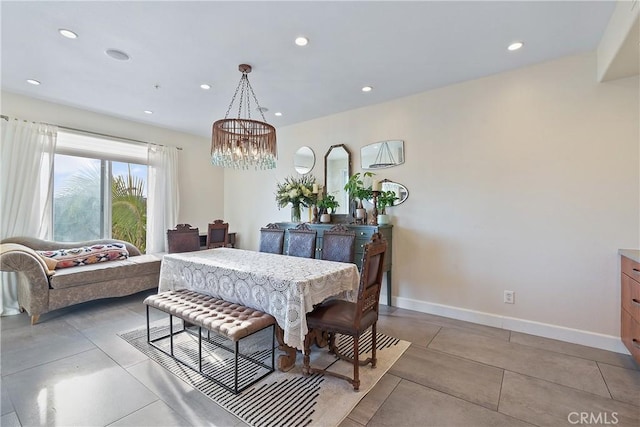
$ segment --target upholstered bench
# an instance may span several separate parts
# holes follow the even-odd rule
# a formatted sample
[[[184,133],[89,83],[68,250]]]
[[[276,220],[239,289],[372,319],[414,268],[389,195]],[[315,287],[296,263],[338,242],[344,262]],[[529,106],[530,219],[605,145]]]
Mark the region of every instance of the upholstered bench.
[[[275,367],[274,355],[275,339],[275,318],[268,314],[240,305],[189,290],[165,291],[148,297],[144,301],[147,317],[147,343],[188,367],[195,370],[235,394],[239,393],[273,372]],[[234,354],[234,366],[233,385],[228,385],[220,379],[203,372],[202,345],[203,338],[213,345],[224,349]],[[271,356],[271,367],[261,361],[239,352],[239,341],[270,326],[272,327],[270,352]],[[190,332],[186,325],[197,327],[198,345],[198,364],[197,368],[176,356],[174,350],[174,335],[185,332]],[[149,319],[149,306],[169,314],[169,334],[157,338],[151,339]],[[239,387],[238,371],[239,367],[239,357],[267,369],[264,374]],[[233,341],[233,349],[211,339],[210,332]],[[184,321],[182,329],[174,333],[173,322],[174,316]],[[154,343],[168,338],[170,342],[168,352]],[[203,329],[207,331],[207,336],[203,337]]]

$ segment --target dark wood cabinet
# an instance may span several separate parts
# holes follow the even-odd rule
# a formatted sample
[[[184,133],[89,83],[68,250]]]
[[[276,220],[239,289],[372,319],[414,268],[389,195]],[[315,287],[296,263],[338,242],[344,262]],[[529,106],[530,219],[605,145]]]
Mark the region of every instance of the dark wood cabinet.
[[[386,274],[387,296],[387,305],[391,307],[392,273],[392,225],[379,225],[377,226],[371,225],[341,224],[356,233],[355,250],[354,262],[360,270],[364,250],[364,246],[375,232],[379,232],[384,236],[388,243],[387,251],[385,255],[384,270]],[[324,232],[332,228],[336,224],[308,224],[312,230],[317,230],[316,253],[316,258],[320,259],[322,256],[322,241]],[[281,222],[276,224],[281,228],[286,230],[285,235],[284,253],[287,253],[289,235],[288,230],[297,226],[297,223]]]

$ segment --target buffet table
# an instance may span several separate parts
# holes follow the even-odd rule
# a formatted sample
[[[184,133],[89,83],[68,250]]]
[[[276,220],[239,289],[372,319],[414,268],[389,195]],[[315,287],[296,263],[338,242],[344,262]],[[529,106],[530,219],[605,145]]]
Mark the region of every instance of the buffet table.
[[[359,282],[359,274],[355,264],[344,263],[228,248],[219,248],[203,251],[169,254],[164,256],[160,272],[159,291],[189,289],[268,313],[275,317],[278,325],[277,336],[281,349],[288,354],[279,358],[279,369],[286,370],[293,366],[295,359],[295,349],[302,350],[307,329],[306,313],[311,311],[315,305],[330,297],[339,295],[350,300],[354,300]]]

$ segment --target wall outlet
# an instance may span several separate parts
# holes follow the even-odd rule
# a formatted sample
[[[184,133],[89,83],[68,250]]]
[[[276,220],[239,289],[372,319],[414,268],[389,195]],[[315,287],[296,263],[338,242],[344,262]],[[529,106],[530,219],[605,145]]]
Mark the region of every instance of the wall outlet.
[[[506,290],[504,292],[504,303],[510,304],[514,304],[515,302],[515,293],[514,291]]]

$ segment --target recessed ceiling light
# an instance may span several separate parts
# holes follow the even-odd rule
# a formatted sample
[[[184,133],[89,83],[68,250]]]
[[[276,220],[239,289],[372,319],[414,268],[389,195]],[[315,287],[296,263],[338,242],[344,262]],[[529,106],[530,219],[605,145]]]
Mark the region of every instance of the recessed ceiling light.
[[[209,84],[202,84],[201,83],[200,88],[204,90],[208,90],[212,88],[211,87]]]
[[[305,46],[308,44],[308,40],[306,37],[300,36],[295,39],[295,44],[299,46]]]
[[[372,91],[372,87],[370,86],[365,86],[361,88],[362,92],[368,92]]]
[[[149,110],[145,110],[144,113],[149,115],[153,114],[153,111]]]
[[[282,116],[282,113],[281,112],[277,112],[273,114],[275,114],[275,116]]]
[[[70,39],[75,39],[79,36],[77,34],[70,30],[66,29],[59,29],[59,33],[63,36]]]
[[[515,42],[511,44],[510,44],[507,49],[510,51],[514,51],[519,49],[523,47],[523,42]]]
[[[35,85],[36,85],[36,86],[41,84],[41,82],[37,80],[33,79],[27,79],[26,81],[30,84]]]
[[[126,53],[120,50],[114,49],[107,49],[105,52],[107,55],[114,59],[122,61],[126,61],[130,59],[130,56]]]

